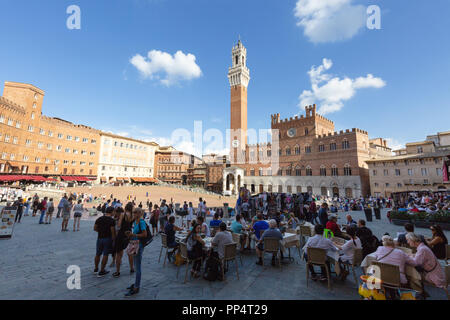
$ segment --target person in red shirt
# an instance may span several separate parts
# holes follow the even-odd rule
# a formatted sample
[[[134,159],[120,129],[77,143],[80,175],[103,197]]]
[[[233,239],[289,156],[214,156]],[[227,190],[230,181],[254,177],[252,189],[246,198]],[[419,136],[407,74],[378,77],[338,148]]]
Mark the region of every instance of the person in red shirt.
[[[332,231],[335,237],[338,237],[346,239],[350,238],[346,236],[341,232],[340,227],[337,223],[337,217],[332,215],[326,225],[326,229],[328,229]]]

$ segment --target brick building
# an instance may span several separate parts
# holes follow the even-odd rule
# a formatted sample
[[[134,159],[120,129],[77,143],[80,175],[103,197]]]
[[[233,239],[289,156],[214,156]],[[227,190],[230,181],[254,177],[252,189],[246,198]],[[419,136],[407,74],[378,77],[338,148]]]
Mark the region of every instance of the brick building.
[[[3,95],[0,99],[0,173],[7,174],[38,175],[46,177],[75,176],[81,176],[86,178],[95,178],[97,173],[100,131],[83,125],[78,125],[61,119],[49,117],[42,115],[42,106],[45,92],[33,85],[13,82],[5,82]]]
[[[272,142],[267,144],[247,145],[247,88],[250,80],[249,71],[246,64],[247,51],[240,41],[232,50],[232,65],[228,74],[230,85],[231,132],[230,164],[223,169],[223,190],[235,194],[239,187],[245,186],[255,193],[266,191],[273,192],[311,192],[317,195],[357,197],[370,195],[370,187],[367,160],[389,155],[391,151],[382,138],[370,139],[366,131],[355,128],[336,132],[332,121],[318,114],[315,105],[305,107],[306,115],[282,120],[279,114],[271,115]]]

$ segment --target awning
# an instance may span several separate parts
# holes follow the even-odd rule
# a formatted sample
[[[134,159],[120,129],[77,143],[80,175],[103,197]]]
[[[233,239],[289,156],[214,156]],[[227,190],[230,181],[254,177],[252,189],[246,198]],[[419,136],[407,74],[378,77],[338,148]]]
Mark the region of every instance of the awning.
[[[0,175],[0,181],[6,182],[23,181],[28,181],[41,182],[48,181],[48,179],[42,176],[19,175]]]
[[[157,179],[149,177],[145,178],[147,177],[133,177],[131,178],[134,182],[149,183],[157,183],[158,181]]]
[[[61,179],[65,181],[78,182],[84,182],[89,181],[91,180],[86,177],[80,176],[61,176]]]

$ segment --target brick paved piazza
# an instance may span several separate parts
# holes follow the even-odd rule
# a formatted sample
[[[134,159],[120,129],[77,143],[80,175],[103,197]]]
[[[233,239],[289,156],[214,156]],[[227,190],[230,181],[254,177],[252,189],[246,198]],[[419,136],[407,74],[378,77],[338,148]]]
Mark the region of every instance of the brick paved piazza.
[[[56,220],[50,225],[38,225],[38,217],[23,217],[22,223],[15,226],[13,239],[0,241],[0,299],[123,299],[127,286],[134,282],[134,276],[129,275],[128,263],[124,257],[121,278],[115,279],[109,274],[103,278],[97,278],[93,273],[93,264],[96,240],[96,234],[93,230],[93,220],[83,220],[80,232],[60,232],[60,219]],[[239,263],[240,281],[237,281],[232,263],[226,282],[208,282],[202,279],[192,279],[183,285],[184,265],[181,270],[179,279],[176,278],[176,268],[173,264],[163,268],[162,263],[157,263],[160,247],[159,235],[145,250],[143,260],[143,274],[140,294],[131,299],[308,299],[359,299],[352,277],[348,277],[345,283],[334,279],[331,293],[327,289],[326,283],[312,282],[306,288],[305,267],[304,261],[299,261],[297,253],[292,252],[296,259],[295,263],[283,266],[282,270],[270,265],[270,256],[265,256],[268,266],[262,267],[255,265],[256,258],[254,252],[243,256],[243,267]],[[79,265],[81,269],[81,290],[68,290],[66,286],[67,277],[66,270],[69,265]],[[367,223],[378,237],[386,231],[393,235],[402,228],[388,223],[383,212],[383,220]],[[446,299],[444,291],[432,288],[427,288],[433,299]],[[363,218],[363,212],[353,212],[353,218]],[[417,229],[420,234],[430,235],[427,229]],[[342,212],[340,220],[344,219]]]

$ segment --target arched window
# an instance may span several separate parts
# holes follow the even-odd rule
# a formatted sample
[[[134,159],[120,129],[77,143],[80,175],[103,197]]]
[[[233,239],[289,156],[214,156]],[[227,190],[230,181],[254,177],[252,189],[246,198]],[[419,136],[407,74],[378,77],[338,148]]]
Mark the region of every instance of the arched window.
[[[250,169],[250,174],[251,176],[255,176],[255,169],[253,168]]]
[[[306,172],[306,176],[312,176],[312,170],[310,166],[307,166],[305,172]]]
[[[305,153],[311,153],[311,146],[307,145],[306,147],[305,145]]]
[[[324,152],[325,150],[325,145],[324,144],[320,144],[319,147],[319,152]]]
[[[263,176],[263,169],[261,168],[259,168],[259,176]]]
[[[338,169],[336,165],[334,164],[333,163],[331,170],[331,174],[332,176],[336,176],[340,175],[338,173]]]
[[[286,146],[285,153],[287,156],[290,155],[291,155],[291,150],[289,146],[287,148]]]
[[[345,164],[344,169],[344,176],[350,176],[352,175],[351,168],[349,164]]]
[[[320,168],[320,176],[326,176],[326,168],[323,164]]]
[[[301,168],[298,166],[296,166],[295,171],[295,176],[301,176]]]
[[[349,141],[346,139],[344,139],[342,143],[342,148],[345,149],[349,149],[350,147]]]
[[[267,170],[267,174],[268,176],[272,176],[272,169],[270,166]]]
[[[297,144],[294,149],[295,150],[295,154],[298,155],[300,154],[300,148]]]
[[[287,167],[285,171],[286,175],[287,176],[291,176],[292,175],[292,171],[291,167]]]
[[[336,142],[332,141],[330,144],[330,151],[333,151],[337,149]]]

